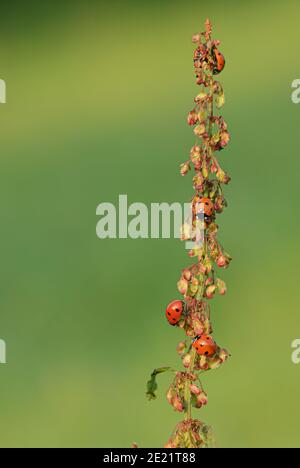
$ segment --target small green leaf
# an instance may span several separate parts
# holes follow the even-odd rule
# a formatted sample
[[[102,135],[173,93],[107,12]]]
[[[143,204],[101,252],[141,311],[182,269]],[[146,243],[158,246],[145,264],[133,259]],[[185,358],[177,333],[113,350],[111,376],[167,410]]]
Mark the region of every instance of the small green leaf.
[[[156,394],[158,386],[157,387],[156,376],[159,374],[169,371],[172,368],[168,367],[162,367],[155,369],[152,373],[150,379],[147,383],[147,388],[146,395],[147,397],[150,401],[157,398],[157,394]]]
[[[147,383],[147,388],[146,395],[149,400],[156,399],[157,397],[156,393],[157,387],[156,379],[156,375],[152,375],[150,379]]]
[[[153,375],[155,375],[169,371],[172,368],[168,367],[161,367],[156,369],[155,369],[151,375],[155,374]]]

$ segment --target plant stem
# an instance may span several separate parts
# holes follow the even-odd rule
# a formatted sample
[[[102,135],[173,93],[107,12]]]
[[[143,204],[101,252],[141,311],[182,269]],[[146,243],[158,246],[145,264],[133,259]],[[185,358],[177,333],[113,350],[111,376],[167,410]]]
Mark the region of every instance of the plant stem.
[[[214,106],[214,99],[213,88],[213,84],[214,78],[213,80],[213,76],[211,73],[210,80],[210,94],[211,100],[209,103],[209,108],[208,112],[209,120],[209,127],[208,131],[209,137],[210,139],[212,136],[212,122]],[[211,154],[211,148],[209,144],[208,144],[207,148],[209,152],[210,156]]]
[[[191,419],[192,413],[191,402],[190,379],[186,379],[185,386],[185,392],[186,412],[186,420],[187,420]],[[189,367],[188,372],[191,373],[193,372],[195,357],[196,352],[194,348],[192,348],[191,353],[191,361]]]

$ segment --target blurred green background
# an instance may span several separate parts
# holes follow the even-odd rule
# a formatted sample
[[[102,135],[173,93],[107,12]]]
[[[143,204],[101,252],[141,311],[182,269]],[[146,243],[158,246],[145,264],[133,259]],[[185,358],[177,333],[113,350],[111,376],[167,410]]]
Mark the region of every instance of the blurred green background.
[[[191,195],[191,177],[181,178],[177,166],[186,159],[194,138],[185,121],[197,89],[193,74],[191,37],[209,16],[227,62],[221,78],[227,96],[223,112],[233,139],[220,158],[234,180],[226,190],[229,207],[220,219],[220,239],[235,260],[223,276],[229,287],[228,295],[212,302],[215,337],[233,356],[227,364],[202,379],[209,396],[209,406],[193,414],[213,426],[219,447],[300,447],[300,403],[299,399],[300,367],[291,363],[291,341],[300,337],[298,266],[299,258],[299,137],[300,107],[291,102],[291,82],[299,76],[300,5],[298,1],[185,1],[106,2],[65,1],[57,2],[14,2],[1,7],[0,50],[0,77],[7,82],[7,104],[0,107],[1,163],[0,177],[1,221],[0,337],[7,342],[7,365],[0,365],[0,446],[72,446],[128,447],[134,439],[142,447],[162,447],[181,415],[175,414],[163,397],[171,376],[161,376],[159,400],[149,403],[145,397],[145,383],[152,369],[165,364],[181,368],[175,347],[183,334],[165,324],[164,305],[177,296],[176,285],[181,269],[190,262],[183,244],[176,240],[101,240],[96,237],[96,206],[103,201],[117,202],[119,194],[127,194],[129,203],[187,201]]]

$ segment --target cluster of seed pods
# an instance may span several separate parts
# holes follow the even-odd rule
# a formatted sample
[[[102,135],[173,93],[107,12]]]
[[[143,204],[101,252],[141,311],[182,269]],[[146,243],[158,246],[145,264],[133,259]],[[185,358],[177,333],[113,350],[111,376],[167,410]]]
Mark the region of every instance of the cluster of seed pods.
[[[191,219],[182,226],[181,235],[182,240],[194,241],[194,246],[189,252],[189,256],[197,261],[184,269],[178,282],[178,289],[183,298],[174,300],[167,305],[166,312],[166,318],[170,325],[182,328],[192,341],[181,354],[184,366],[191,371],[198,369],[206,370],[217,367],[226,360],[228,353],[217,344],[212,336],[212,331],[210,307],[208,303],[216,294],[225,295],[227,290],[225,282],[216,275],[216,268],[226,269],[229,265],[231,258],[217,238],[219,228],[216,222],[217,215],[223,212],[227,205],[221,185],[229,183],[230,177],[221,167],[216,154],[225,148],[230,139],[226,123],[222,115],[214,115],[214,107],[220,109],[224,104],[225,100],[222,85],[215,77],[224,69],[225,59],[219,48],[220,41],[211,39],[212,27],[208,19],[205,24],[205,31],[194,35],[192,40],[196,47],[193,58],[196,82],[200,87],[200,91],[194,99],[195,107],[189,112],[187,120],[189,125],[194,127],[194,133],[196,140],[190,151],[190,159],[181,165],[181,174],[185,175],[194,167],[193,186],[195,193],[191,200]],[[196,242],[196,230],[198,219],[202,216],[203,242]]]
[[[200,408],[207,404],[207,396],[202,385],[202,374],[210,370],[217,368],[227,360],[229,353],[216,342],[213,336],[210,302],[217,294],[224,296],[227,290],[225,282],[218,276],[217,271],[228,267],[232,259],[218,239],[219,228],[217,218],[227,206],[222,187],[230,182],[230,177],[222,167],[216,154],[221,155],[230,138],[226,122],[221,114],[215,115],[215,110],[221,109],[225,102],[223,87],[216,77],[224,69],[225,59],[219,48],[220,41],[211,39],[212,29],[209,19],[205,23],[205,31],[194,35],[192,41],[196,46],[193,58],[196,84],[201,88],[194,100],[194,108],[188,113],[187,122],[193,129],[195,140],[189,154],[189,158],[181,165],[180,172],[183,177],[193,170],[193,194],[191,198],[191,215],[181,228],[181,239],[192,243],[192,248],[187,252],[193,263],[182,270],[177,286],[182,298],[173,299],[166,307],[165,315],[168,323],[173,327],[178,327],[184,331],[186,338],[178,344],[177,350],[186,371],[182,372],[175,371],[175,377],[167,393],[167,400],[177,412],[185,412],[185,420],[177,425],[166,447],[203,447],[209,445],[211,431],[205,424],[192,418],[191,407]],[[149,394],[153,397],[156,387],[152,376]],[[200,242],[196,234],[200,224],[202,231]]]

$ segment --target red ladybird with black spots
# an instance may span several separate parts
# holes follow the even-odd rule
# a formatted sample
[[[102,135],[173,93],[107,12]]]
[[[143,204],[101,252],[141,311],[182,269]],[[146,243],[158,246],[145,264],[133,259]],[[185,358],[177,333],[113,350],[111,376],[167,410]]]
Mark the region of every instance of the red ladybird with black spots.
[[[184,310],[184,302],[180,300],[175,300],[171,302],[167,305],[166,312],[166,317],[170,325],[177,325],[181,318],[183,314]]]
[[[217,48],[218,47],[214,47],[212,51],[213,53],[214,63],[213,74],[218,74],[224,69],[225,63],[225,59],[223,55]]]
[[[204,205],[204,212],[205,216],[211,217],[214,213],[214,205],[211,199],[209,198],[204,197],[200,199],[200,203]]]
[[[218,348],[214,340],[211,336],[203,334],[194,339],[193,344],[194,349],[195,349],[197,354],[201,356],[205,356],[210,357],[214,356],[216,353]]]
[[[199,202],[197,202],[204,206],[201,206],[201,211],[200,211],[196,214],[197,218],[201,220],[204,213],[204,216],[205,228],[213,221],[215,213],[214,204],[210,198],[205,197],[201,198],[200,198]]]

